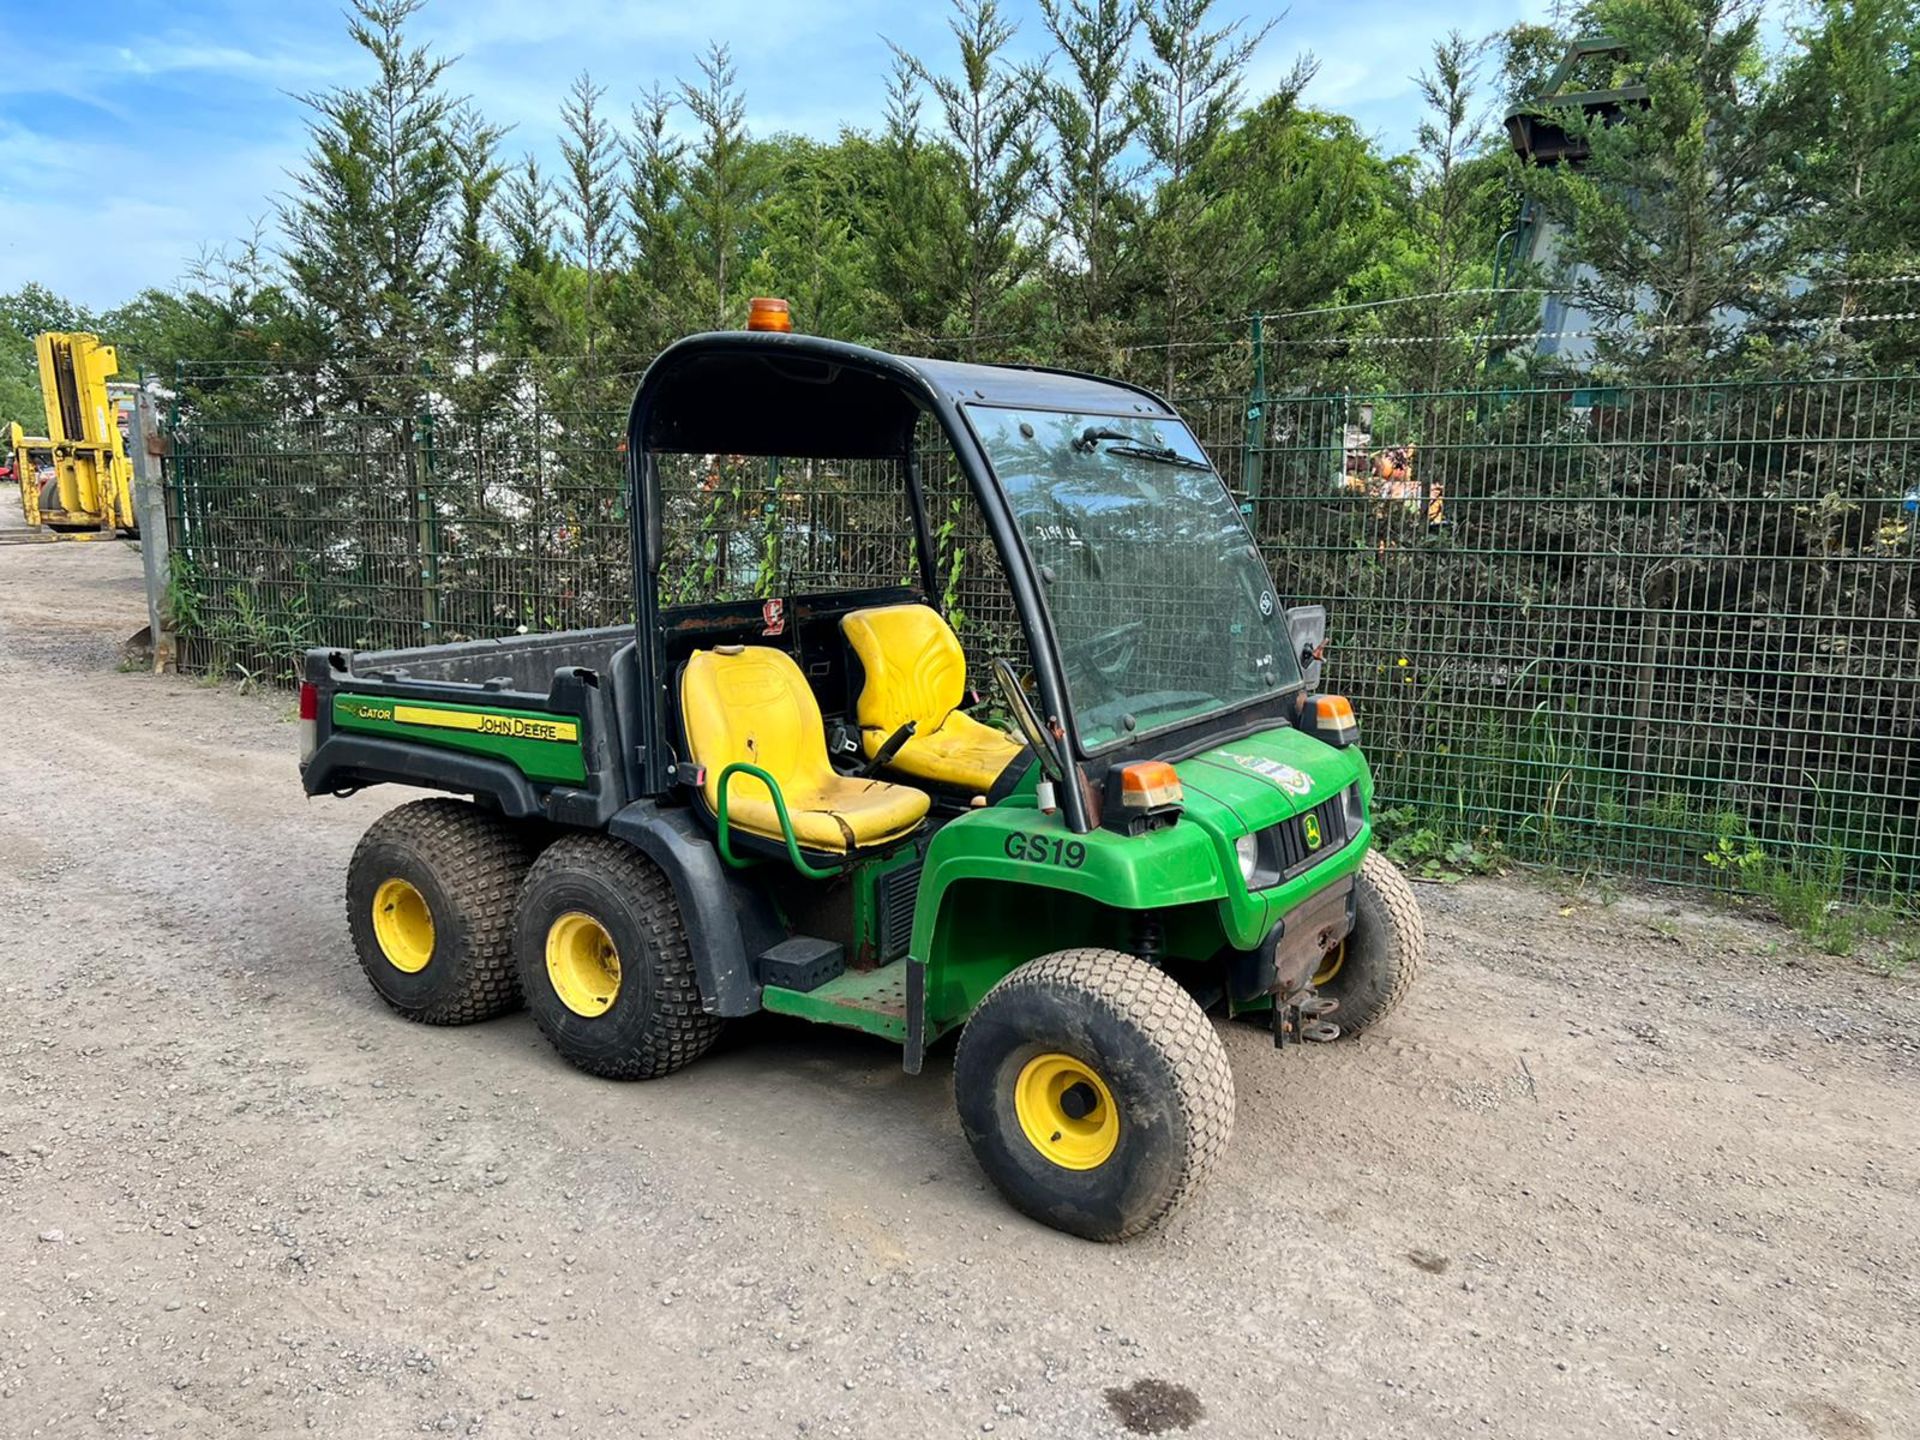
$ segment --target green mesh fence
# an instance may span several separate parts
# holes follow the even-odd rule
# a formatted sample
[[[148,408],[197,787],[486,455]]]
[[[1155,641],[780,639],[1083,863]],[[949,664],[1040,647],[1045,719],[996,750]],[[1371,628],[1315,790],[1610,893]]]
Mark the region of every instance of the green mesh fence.
[[[1920,593],[1920,465],[1914,461],[1920,386],[1902,379],[1324,397],[1270,401],[1242,482],[1281,593],[1329,604],[1334,636],[1326,683],[1352,696],[1386,804],[1412,806],[1464,836],[1491,835],[1520,856],[1685,881],[1734,877],[1764,854],[1862,891],[1905,896],[1920,875]]]
[[[1920,382],[1907,378],[1201,400],[1181,406],[1243,503],[1284,596],[1330,607],[1333,637],[1325,683],[1355,700],[1383,807],[1528,858],[1689,883],[1725,883],[1762,852],[1872,895],[1908,895],[1920,876],[1920,465],[1911,458],[1920,422]],[[171,600],[185,669],[287,678],[302,647],[386,648],[630,619],[631,568],[620,449],[625,410],[553,407],[537,385],[513,387],[477,408],[426,395],[406,416],[361,414],[304,386],[254,379],[209,404],[183,406],[168,468],[174,563]],[[750,459],[682,456],[664,466],[670,603],[900,583],[915,566],[898,464]],[[981,521],[942,446],[929,434],[920,455],[946,603],[974,660],[1021,653],[1019,630]]]

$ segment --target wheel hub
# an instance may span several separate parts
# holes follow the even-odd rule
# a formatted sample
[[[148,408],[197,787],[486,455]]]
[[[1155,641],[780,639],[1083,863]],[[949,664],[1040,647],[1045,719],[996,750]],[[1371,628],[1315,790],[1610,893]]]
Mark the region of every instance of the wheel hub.
[[[1344,965],[1347,954],[1348,938],[1343,938],[1335,949],[1324,958],[1321,968],[1312,977],[1310,984],[1315,989],[1330,983],[1340,972]]]
[[[432,958],[435,942],[435,929],[431,910],[421,892],[406,880],[394,876],[382,882],[376,890],[372,907],[372,921],[375,939],[384,957],[398,970],[410,974],[422,971]]]
[[[1099,1103],[1099,1097],[1090,1086],[1082,1081],[1069,1085],[1061,1097],[1061,1108],[1068,1117],[1075,1120],[1082,1120],[1091,1114]]]
[[[557,996],[569,1011],[588,1019],[600,1016],[610,1009],[618,995],[621,979],[621,966],[617,949],[607,930],[593,916],[577,911],[560,915],[549,928],[545,948],[547,972]]]
[[[1028,1141],[1049,1162],[1069,1170],[1089,1170],[1104,1164],[1118,1144],[1120,1129],[1119,1112],[1108,1086],[1088,1063],[1055,1051],[1028,1060],[1014,1083],[1015,1114]]]

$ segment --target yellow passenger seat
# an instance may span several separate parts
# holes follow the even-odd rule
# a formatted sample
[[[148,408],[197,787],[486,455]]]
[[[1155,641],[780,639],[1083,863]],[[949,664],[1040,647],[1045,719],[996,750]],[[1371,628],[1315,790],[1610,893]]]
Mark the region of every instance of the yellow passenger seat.
[[[958,710],[966,691],[965,657],[954,631],[936,611],[926,605],[909,603],[857,610],[841,619],[842,630],[866,674],[855,712],[865,752],[870,758],[909,720],[918,728],[888,763],[890,770],[979,793],[986,793],[1024,748],[1018,741]]]
[[[710,810],[718,814],[720,773],[729,765],[744,762],[765,769],[779,784],[799,845],[808,850],[837,853],[884,844],[911,833],[929,810],[929,795],[907,786],[841,776],[828,763],[821,712],[799,668],[785,652],[766,647],[727,646],[711,651],[695,651],[686,664],[681,681],[682,716],[691,760],[705,768],[704,794]],[[767,785],[750,774],[737,774],[728,782],[727,803],[730,826],[775,841],[783,839],[780,821]]]

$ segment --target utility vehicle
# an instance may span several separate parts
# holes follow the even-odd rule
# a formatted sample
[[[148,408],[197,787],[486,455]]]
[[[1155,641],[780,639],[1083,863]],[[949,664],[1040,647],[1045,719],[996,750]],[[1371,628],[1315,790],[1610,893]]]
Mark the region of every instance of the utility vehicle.
[[[524,1004],[568,1062],[611,1079],[664,1077],[702,1055],[728,1019],[770,1010],[897,1041],[913,1074],[931,1046],[958,1030],[953,1085],[962,1127],[983,1168],[1016,1207],[1046,1223],[1094,1239],[1120,1239],[1156,1225],[1199,1185],[1228,1142],[1235,1102],[1227,1054],[1208,1014],[1260,1016],[1280,1045],[1374,1026],[1407,992],[1425,948],[1418,910],[1404,878],[1369,847],[1372,782],[1347,700],[1314,693],[1325,626],[1319,607],[1284,612],[1238,506],[1173,408],[1146,390],[1068,372],[914,359],[777,329],[682,339],[660,355],[639,384],[625,441],[634,563],[634,625],[373,653],[309,651],[301,694],[304,789],[319,796],[387,782],[453,793],[395,808],[366,832],[346,878],[352,940],[373,987],[401,1015],[433,1024],[474,1022]],[[772,464],[894,477],[911,565],[904,583],[674,604],[662,476],[698,466]],[[1003,729],[969,692],[965,655],[946,617],[926,454],[928,439],[998,555],[1026,664],[991,663]],[[826,522],[808,522],[793,543],[834,548]]]

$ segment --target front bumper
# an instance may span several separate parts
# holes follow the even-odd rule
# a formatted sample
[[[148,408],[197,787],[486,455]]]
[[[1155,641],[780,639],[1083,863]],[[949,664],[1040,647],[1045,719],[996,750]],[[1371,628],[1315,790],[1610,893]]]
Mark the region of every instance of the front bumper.
[[[1356,876],[1351,872],[1316,891],[1280,917],[1255,949],[1237,952],[1229,971],[1234,1001],[1245,1003],[1266,994],[1283,998],[1307,987],[1326,959],[1352,931],[1356,913]]]

